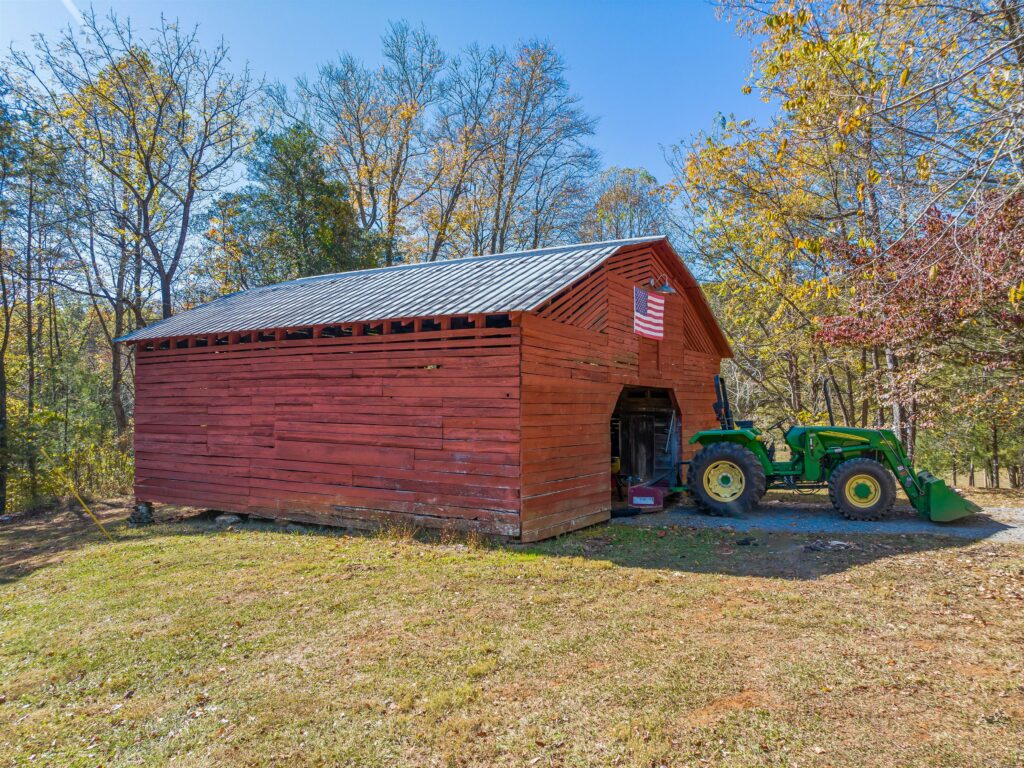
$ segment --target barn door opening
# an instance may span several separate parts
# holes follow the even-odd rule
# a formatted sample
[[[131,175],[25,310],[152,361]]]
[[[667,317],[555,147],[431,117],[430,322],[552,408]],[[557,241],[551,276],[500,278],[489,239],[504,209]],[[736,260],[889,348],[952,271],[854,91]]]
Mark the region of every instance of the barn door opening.
[[[674,487],[679,481],[680,441],[680,414],[671,390],[657,388],[625,387],[620,396],[611,416],[611,456],[613,477],[612,492],[613,508],[625,504],[629,486],[654,482]]]

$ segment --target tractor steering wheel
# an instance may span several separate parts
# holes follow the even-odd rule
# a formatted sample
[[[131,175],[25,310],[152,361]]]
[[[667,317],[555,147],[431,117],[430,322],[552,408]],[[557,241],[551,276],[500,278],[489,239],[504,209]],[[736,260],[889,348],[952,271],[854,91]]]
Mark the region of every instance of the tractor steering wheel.
[[[788,417],[784,417],[779,420],[767,428],[765,432],[771,432],[778,428],[783,424],[788,421]]]

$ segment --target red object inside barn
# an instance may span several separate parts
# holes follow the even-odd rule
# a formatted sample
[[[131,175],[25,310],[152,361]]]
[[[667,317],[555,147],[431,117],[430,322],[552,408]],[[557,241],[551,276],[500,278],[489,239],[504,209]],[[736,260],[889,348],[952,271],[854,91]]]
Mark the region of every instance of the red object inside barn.
[[[438,282],[446,287],[444,312],[351,320],[362,291],[387,291],[404,267],[348,274],[376,282],[363,289],[330,293],[327,307],[302,308],[295,324],[282,324],[284,299],[297,289],[331,292],[333,282],[297,282],[229,297],[174,317],[124,338],[137,348],[135,425],[136,495],[139,501],[173,503],[290,520],[364,527],[395,519],[435,527],[450,526],[534,541],[608,519],[615,492],[609,488],[609,461],[617,454],[632,482],[651,478],[673,444],[676,459],[689,457],[685,441],[694,431],[714,425],[712,379],[729,348],[697,284],[664,238],[648,238],[428,265],[414,274],[421,285]],[[666,296],[665,340],[642,339],[633,332],[633,287],[660,285],[666,278],[676,293]],[[493,284],[506,269],[524,275],[485,311],[457,312],[460,300],[472,311],[493,288],[480,274],[458,274],[486,266]],[[257,307],[256,316],[230,317],[231,306]],[[553,272],[563,263],[574,265],[563,278]],[[459,298],[460,279],[471,293]],[[572,261],[574,248],[589,261]],[[522,266],[539,265],[535,278]]]

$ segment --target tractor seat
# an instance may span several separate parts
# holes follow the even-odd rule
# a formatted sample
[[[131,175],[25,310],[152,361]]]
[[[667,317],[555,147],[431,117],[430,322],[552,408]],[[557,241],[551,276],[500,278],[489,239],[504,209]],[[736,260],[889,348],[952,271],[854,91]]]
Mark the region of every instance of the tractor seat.
[[[754,420],[738,420],[735,422],[737,429],[752,429],[754,426]]]

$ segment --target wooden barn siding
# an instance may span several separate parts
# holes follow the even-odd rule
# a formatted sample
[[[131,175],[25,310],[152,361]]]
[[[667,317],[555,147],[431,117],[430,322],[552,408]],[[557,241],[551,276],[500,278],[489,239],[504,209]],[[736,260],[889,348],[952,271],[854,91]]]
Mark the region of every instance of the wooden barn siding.
[[[227,346],[137,351],[136,498],[298,520],[356,525],[403,518],[421,525],[450,525],[510,536],[518,536],[520,499],[519,430],[520,359],[518,327],[236,344]]]
[[[719,371],[720,358],[681,282],[672,281],[679,295],[667,298],[666,339],[660,343],[637,336],[632,330],[633,286],[670,271],[651,250],[641,250],[614,256],[602,268],[550,303],[541,313],[522,317],[522,538],[526,541],[538,540],[607,519],[610,513],[610,415],[624,386],[664,387],[674,391],[680,410],[684,443],[695,430],[714,426],[712,376]],[[684,444],[684,459],[692,455],[692,448]]]

